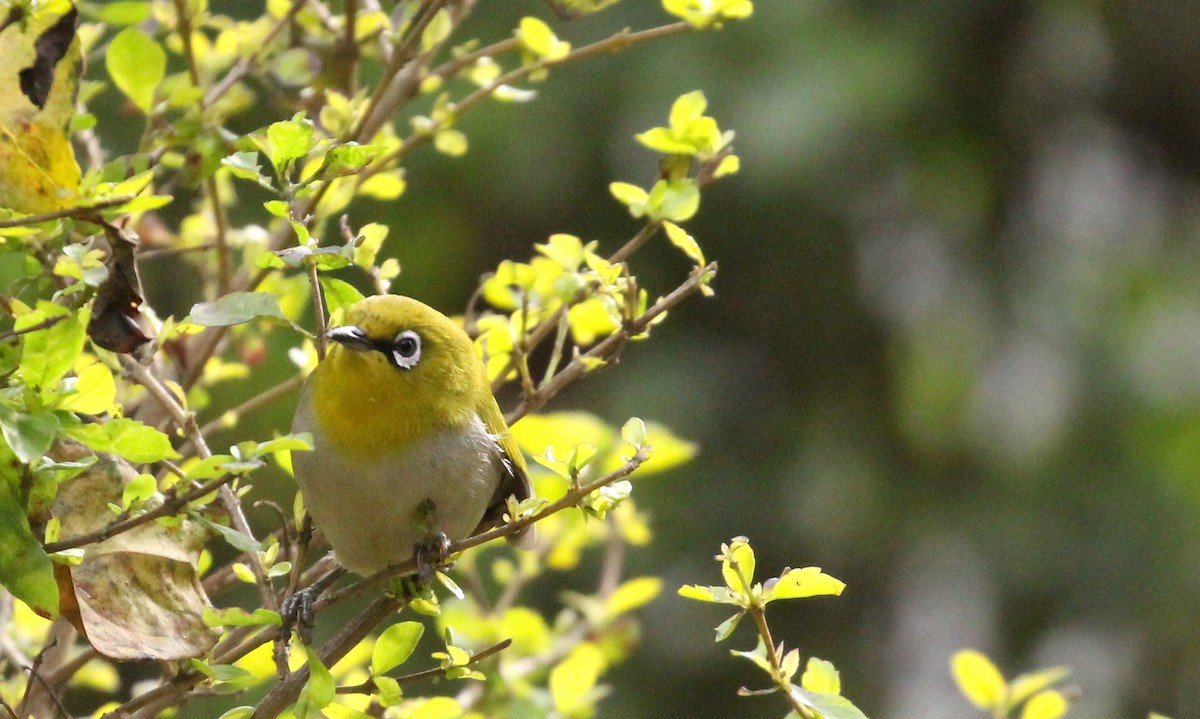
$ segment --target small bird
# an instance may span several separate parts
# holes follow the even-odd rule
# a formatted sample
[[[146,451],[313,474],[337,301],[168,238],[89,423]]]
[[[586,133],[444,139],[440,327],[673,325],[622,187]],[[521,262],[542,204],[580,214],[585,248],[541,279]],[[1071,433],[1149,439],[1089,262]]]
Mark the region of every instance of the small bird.
[[[410,297],[382,295],[364,299],[347,308],[344,324],[328,331],[329,351],[305,382],[294,419],[292,431],[312,433],[313,451],[294,453],[294,471],[308,510],[331,545],[341,566],[364,576],[415,556],[421,566],[432,551],[436,560],[444,560],[449,543],[502,522],[508,496],[523,500],[533,495],[525,463],[489,387],[484,366],[465,330],[440,312]],[[533,534],[527,533],[517,541],[527,545]]]

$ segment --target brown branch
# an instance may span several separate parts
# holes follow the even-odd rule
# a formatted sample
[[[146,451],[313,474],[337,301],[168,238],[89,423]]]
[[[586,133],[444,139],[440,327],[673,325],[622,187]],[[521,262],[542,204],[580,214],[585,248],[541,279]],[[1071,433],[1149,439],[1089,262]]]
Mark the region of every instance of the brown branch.
[[[278,384],[245,401],[241,404],[223,413],[200,427],[200,432],[205,435],[224,428],[230,417],[236,419],[257,410],[294,391],[304,384],[305,379],[304,375],[297,375]]]
[[[275,23],[261,42],[258,50],[244,57],[228,71],[226,75],[212,87],[202,100],[202,107],[210,107],[233,86],[248,74],[251,67],[266,50],[277,35],[292,22],[295,17],[307,4],[306,0],[294,0],[287,13]]]
[[[126,355],[120,355],[122,366],[150,393],[169,414],[178,428],[182,430],[202,458],[209,458],[212,454],[196,422],[194,413],[185,410],[157,376],[152,373],[145,367]],[[238,497],[223,483],[218,488],[218,498],[222,506],[229,515],[232,526],[238,531],[253,539],[254,533],[247,520]],[[256,578],[256,584],[264,607],[274,610],[277,606],[272,589],[257,553],[250,551],[247,555],[248,563]]]
[[[52,316],[44,320],[19,330],[12,330],[4,332],[0,332],[0,342],[7,341],[18,338],[23,335],[50,328],[59,322],[71,316],[70,312]]]
[[[99,201],[91,205],[70,207],[59,210],[3,220],[0,220],[0,229],[20,227],[65,218],[86,218],[95,212],[125,204],[134,199],[136,195],[124,195]]]
[[[527,64],[503,74],[490,83],[475,90],[454,104],[454,114],[457,119],[486,99],[502,86],[520,82],[536,71],[592,57],[599,54],[620,52],[633,45],[692,31],[694,27],[683,21],[670,24],[635,32],[626,29],[607,38],[571,51],[564,56],[554,60],[544,59]],[[393,163],[397,162],[414,147],[429,141],[433,137],[432,133],[412,134],[395,150],[377,159],[364,173],[364,178],[385,170]]]
[[[636,319],[623,325],[620,329],[597,344],[585,354],[576,358],[547,382],[543,382],[534,393],[524,396],[519,405],[506,414],[506,420],[510,426],[524,416],[540,407],[565,387],[589,371],[588,365],[590,360],[612,360],[631,338],[641,334],[660,316],[689,296],[699,291],[702,285],[717,269],[717,263],[711,263],[705,267],[694,269],[687,280],[666,296],[661,298]]]
[[[228,474],[221,477],[211,479],[207,482],[191,489],[186,493],[174,495],[170,489],[164,495],[168,498],[160,505],[137,515],[114,521],[94,531],[59,541],[44,544],[43,548],[48,554],[80,547],[102,541],[158,518],[175,514],[189,503],[219,489],[237,476]]]
[[[318,657],[326,667],[332,666],[369,634],[374,627],[387,616],[401,607],[400,602],[392,597],[384,596],[376,599],[363,611],[344,625],[318,652]],[[309,669],[304,667],[283,679],[260,701],[251,719],[272,719],[295,701],[309,677]]]
[[[478,545],[515,534],[526,527],[554,514],[577,505],[579,501],[591,493],[631,474],[649,457],[648,450],[640,450],[620,468],[598,479],[570,490],[562,498],[548,504],[535,513],[450,544],[449,551],[452,555]],[[314,603],[313,610],[317,612],[336,603],[358,595],[370,588],[391,578],[415,573],[417,569],[414,560],[408,560],[382,570],[338,591],[325,594]]]

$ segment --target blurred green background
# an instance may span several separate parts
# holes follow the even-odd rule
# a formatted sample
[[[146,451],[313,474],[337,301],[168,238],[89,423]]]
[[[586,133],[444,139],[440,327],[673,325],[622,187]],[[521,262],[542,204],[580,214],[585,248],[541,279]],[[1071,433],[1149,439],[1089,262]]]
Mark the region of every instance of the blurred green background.
[[[552,408],[587,408],[618,424],[632,414],[661,421],[703,446],[698,461],[634,489],[641,507],[654,515],[656,543],[630,557],[632,572],[665,575],[667,591],[645,614],[644,641],[634,658],[607,677],[617,690],[601,707],[609,717],[782,716],[781,701],[735,696],[739,685],[762,686],[756,671],[727,652],[753,646],[748,627],[721,646],[711,640],[723,612],[675,597],[678,584],[719,581],[712,554],[734,534],[751,537],[763,572],[814,564],[849,583],[844,597],[773,606],[775,637],[838,665],[846,693],[872,718],[935,719],[975,715],[949,679],[948,657],[963,646],[987,651],[1007,674],[1065,663],[1081,693],[1071,717],[1200,716],[1200,365],[1200,4],[1182,0],[825,0],[758,0],[754,19],[554,70],[532,105],[490,105],[464,119],[472,150],[456,161],[422,150],[408,164],[409,192],[395,204],[367,203],[353,217],[391,225],[390,248],[405,269],[393,289],[458,312],[481,275],[503,258],[526,258],[552,232],[571,232],[613,251],[638,227],[606,190],[610,180],[651,183],[656,161],[631,135],[662,123],[675,96],[702,87],[721,126],[736,129],[742,173],[712,186],[689,229],[720,267],[715,298],[690,302],[613,369],[571,388]],[[667,20],[656,1],[628,0],[604,12],[555,29],[576,45],[628,26],[643,27]],[[637,257],[633,269],[652,292],[669,290],[688,266],[665,240]],[[487,39],[506,35],[524,13],[550,18],[541,2],[482,2],[470,29]],[[257,422],[286,427],[290,405]]]

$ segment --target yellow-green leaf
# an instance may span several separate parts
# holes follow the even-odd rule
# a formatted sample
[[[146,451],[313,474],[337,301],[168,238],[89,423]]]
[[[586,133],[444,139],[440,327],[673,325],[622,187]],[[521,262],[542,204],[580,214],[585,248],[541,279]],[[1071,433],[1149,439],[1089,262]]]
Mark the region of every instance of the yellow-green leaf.
[[[624,582],[610,595],[607,601],[607,613],[609,617],[615,617],[638,608],[650,602],[660,593],[662,585],[661,577],[639,577]]]
[[[1055,667],[1035,672],[1021,675],[1014,678],[1010,684],[1009,701],[1014,706],[1067,677],[1071,670],[1067,667]]]
[[[1068,703],[1062,692],[1053,689],[1043,691],[1035,695],[1025,704],[1021,713],[1021,719],[1058,719],[1067,713]]]
[[[845,587],[845,583],[833,577],[822,572],[819,567],[807,567],[798,569],[791,569],[781,576],[771,588],[767,596],[767,600],[802,598],[829,595],[840,595]]]
[[[74,391],[59,402],[58,408],[85,414],[102,414],[111,410],[115,401],[115,382],[111,371],[104,363],[92,362],[79,369],[73,387]]]
[[[752,585],[755,568],[755,557],[752,547],[744,537],[732,539],[728,551],[722,561],[722,571],[726,584],[735,594],[744,595],[749,593]]]
[[[161,46],[138,28],[130,26],[118,33],[109,44],[106,53],[106,67],[115,84],[141,110],[148,113],[153,102],[154,92],[164,77],[166,66],[166,54]]]
[[[70,427],[66,430],[69,435],[93,450],[115,454],[133,463],[145,463],[180,457],[171,446],[169,438],[161,432],[136,420],[121,418],[102,423],[84,424]]]
[[[551,670],[549,678],[549,686],[555,710],[565,716],[577,715],[591,705],[593,699],[590,695],[606,665],[602,652],[595,644],[589,642],[577,645],[566,658]]]
[[[983,654],[974,650],[960,650],[951,658],[951,672],[962,693],[973,704],[981,709],[989,711],[1001,705],[1004,699],[1007,687],[1002,675],[996,666]]]
[[[696,240],[681,227],[670,221],[665,221],[663,225],[669,240],[682,251],[699,266],[704,266],[706,263],[704,256]]]
[[[420,623],[412,621],[404,621],[392,625],[382,632],[376,642],[373,650],[371,663],[372,673],[378,675],[383,674],[406,661],[414,650],[424,631],[424,627]]]
[[[805,689],[813,692],[835,694],[841,694],[840,675],[832,663],[812,656],[808,661],[804,672],[801,677],[801,686]]]

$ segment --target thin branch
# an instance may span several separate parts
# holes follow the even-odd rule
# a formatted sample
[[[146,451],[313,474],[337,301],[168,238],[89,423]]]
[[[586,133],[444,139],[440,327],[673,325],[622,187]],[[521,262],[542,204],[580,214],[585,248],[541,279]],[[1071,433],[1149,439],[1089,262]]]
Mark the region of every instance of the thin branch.
[[[21,227],[64,218],[86,218],[98,211],[125,204],[134,199],[135,195],[123,195],[102,200],[90,205],[70,207],[50,212],[28,215],[22,217],[0,220],[0,229]]]
[[[303,375],[296,375],[276,385],[245,401],[238,406],[224,412],[219,416],[201,426],[200,432],[206,435],[226,427],[231,419],[236,420],[272,403],[276,400],[293,392],[301,387],[306,379]]]
[[[219,489],[237,476],[229,474],[210,480],[180,495],[172,495],[173,489],[166,492],[167,499],[156,507],[139,514],[111,522],[97,530],[59,541],[47,543],[42,547],[48,554],[84,546],[103,541],[159,518],[176,514],[189,503]]]
[[[197,252],[204,252],[216,249],[217,245],[214,243],[203,243],[198,245],[183,247],[162,247],[156,248],[140,249],[138,253],[138,260],[142,262],[170,257]]]
[[[593,492],[633,473],[649,456],[648,450],[640,450],[621,467],[598,479],[570,490],[559,499],[546,505],[538,512],[450,544],[449,551],[452,555],[478,545],[515,534],[526,527],[563,510],[577,506],[579,501]],[[394,577],[415,573],[417,569],[414,560],[408,560],[380,571],[340,590],[324,595],[313,604],[314,613],[336,603],[358,595],[372,587]]]
[[[446,4],[447,0],[433,0],[421,8],[420,14],[412,23],[408,29],[408,35],[400,46],[395,48],[382,75],[350,136],[361,142],[367,142],[383,123],[383,118],[390,117],[393,108],[382,105],[399,75],[405,70],[413,56],[413,49],[420,40],[425,29],[442,7]]]
[[[513,639],[505,639],[500,642],[472,655],[464,666],[470,666],[480,662],[508,648],[512,643]],[[448,670],[438,667],[395,678],[399,684],[407,684],[426,679],[443,677]],[[336,687],[336,694],[371,694],[377,689],[372,681],[367,681],[357,685]]]
[[[177,427],[183,431],[202,458],[209,458],[212,454],[196,422],[194,413],[185,410],[158,377],[136,361],[125,355],[121,355],[122,366],[149,392],[172,417]],[[229,516],[232,526],[238,531],[253,539],[254,533],[247,520],[238,498],[226,484],[218,486],[218,499]],[[274,610],[277,606],[272,589],[257,553],[250,551],[247,555],[248,562],[256,578],[256,584],[264,607]]]
[[[127,719],[143,708],[150,706],[157,706],[166,699],[169,706],[181,703],[184,698],[195,686],[209,677],[197,671],[185,671],[173,677],[168,681],[140,694],[103,715],[103,719]]]
[[[40,685],[47,696],[52,702],[63,717],[70,717],[69,713],[63,704],[61,698],[51,685],[41,675],[39,671],[45,659],[46,654],[57,645],[57,641],[52,641],[43,647],[34,658],[31,665],[26,668],[30,675],[22,700],[18,707],[19,715],[26,716],[32,700],[35,696],[32,690],[35,684]]]
[[[585,354],[576,358],[548,382],[544,382],[534,393],[524,396],[519,405],[505,416],[509,425],[540,407],[570,383],[587,373],[593,360],[612,360],[631,338],[641,334],[660,316],[692,294],[698,292],[703,283],[717,270],[717,263],[710,263],[705,268],[695,268],[687,280],[666,296],[661,298],[641,315],[601,341]]]
[[[378,598],[363,611],[344,625],[317,653],[324,666],[332,666],[369,634],[372,629],[387,616],[401,607],[400,602],[392,597],[384,596]],[[273,719],[298,697],[309,676],[309,669],[305,666],[281,681],[260,701],[251,719]]]
[[[210,107],[233,86],[248,74],[252,66],[258,59],[261,53],[265,52],[277,35],[292,22],[295,17],[307,4],[306,0],[294,0],[287,13],[278,20],[271,28],[258,46],[258,50],[244,57],[228,71],[226,75],[212,87],[202,100],[203,107]]]
[[[603,54],[620,52],[633,45],[689,32],[696,29],[687,22],[682,21],[635,32],[626,29],[607,38],[571,51],[564,56],[554,60],[544,59],[521,66],[499,76],[490,83],[475,90],[454,104],[454,115],[458,118],[485,100],[503,86],[520,82],[537,71]],[[377,159],[364,173],[364,178],[382,171],[398,161],[414,147],[432,139],[433,133],[421,133],[408,136],[400,147]]]
[[[322,290],[319,282],[318,269],[315,262],[309,262],[307,267],[309,280],[311,285],[311,291],[316,332],[314,343],[319,361],[324,359],[326,351],[326,331],[325,310]]]
[[[7,341],[18,338],[23,335],[46,329],[71,316],[69,312],[63,314],[51,316],[44,320],[19,330],[12,330],[4,332],[0,332],[0,342]]]

